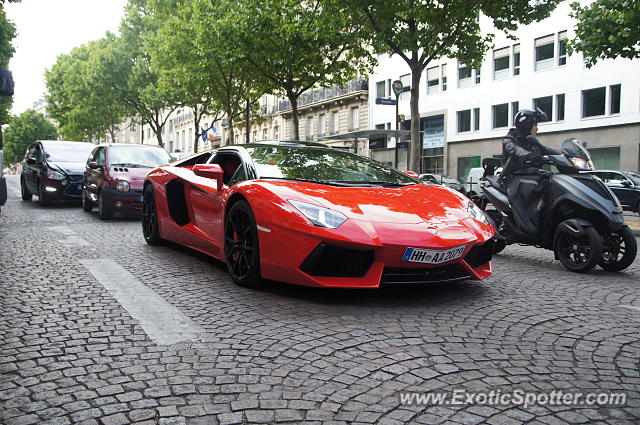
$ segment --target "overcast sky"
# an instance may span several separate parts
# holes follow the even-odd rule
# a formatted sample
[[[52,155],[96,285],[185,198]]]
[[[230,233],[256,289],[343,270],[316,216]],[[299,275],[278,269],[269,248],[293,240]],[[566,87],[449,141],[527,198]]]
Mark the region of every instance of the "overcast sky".
[[[33,103],[44,97],[45,90],[44,77],[44,70],[54,64],[58,55],[69,52],[73,48],[90,40],[101,38],[107,30],[117,32],[126,0],[23,0],[19,3],[5,3],[5,9],[9,18],[15,23],[18,33],[13,43],[16,51],[10,63],[15,83],[15,92],[12,113],[18,114],[33,106]]]

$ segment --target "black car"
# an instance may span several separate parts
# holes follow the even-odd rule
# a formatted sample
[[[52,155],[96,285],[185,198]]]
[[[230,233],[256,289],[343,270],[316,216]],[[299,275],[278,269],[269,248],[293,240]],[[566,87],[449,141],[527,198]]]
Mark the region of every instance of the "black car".
[[[83,173],[87,159],[91,151],[95,147],[92,143],[56,141],[36,141],[29,146],[24,158],[21,176],[21,189],[22,199],[26,201],[31,200],[33,195],[37,195],[40,205],[46,205],[54,201],[71,200],[81,200]]]
[[[634,172],[629,172],[614,170],[596,170],[589,173],[597,176],[612,190],[619,200],[624,209],[640,213],[640,173]]]
[[[420,174],[419,179],[424,182],[442,185],[457,191],[463,194],[467,192],[465,187],[459,180],[449,176],[431,173],[424,174]]]

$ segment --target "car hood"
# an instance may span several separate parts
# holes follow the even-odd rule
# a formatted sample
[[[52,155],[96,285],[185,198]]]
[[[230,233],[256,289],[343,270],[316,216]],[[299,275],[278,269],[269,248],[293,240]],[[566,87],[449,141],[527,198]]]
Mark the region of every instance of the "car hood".
[[[131,168],[115,167],[111,167],[109,171],[110,176],[114,179],[125,180],[129,182],[132,188],[136,189],[141,188],[147,175],[153,168]]]
[[[384,223],[407,224],[427,223],[431,225],[440,225],[460,222],[470,217],[467,211],[468,199],[453,190],[440,186],[431,186],[420,184],[410,186],[385,188],[377,187],[338,187],[304,182],[282,181],[274,182],[269,180],[270,189],[284,200],[297,200],[322,206],[340,212],[351,219],[368,221],[372,223]]]
[[[66,174],[70,174],[74,175],[83,174],[86,164],[83,162],[48,162],[48,164],[52,169],[61,171]]]

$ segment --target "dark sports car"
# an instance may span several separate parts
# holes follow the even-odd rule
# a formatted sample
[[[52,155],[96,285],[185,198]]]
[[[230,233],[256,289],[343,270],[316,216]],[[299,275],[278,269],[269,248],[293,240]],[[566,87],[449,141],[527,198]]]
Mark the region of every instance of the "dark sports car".
[[[408,175],[369,159],[337,149],[299,142],[272,142],[222,147],[216,153],[206,152],[155,169],[148,174],[143,191],[143,233],[147,242],[153,245],[168,240],[193,248],[225,262],[234,281],[245,286],[258,286],[262,278],[310,286],[376,288],[382,284],[423,283],[485,278],[491,274],[491,264],[493,228],[480,209],[463,195],[444,187],[426,185]]]

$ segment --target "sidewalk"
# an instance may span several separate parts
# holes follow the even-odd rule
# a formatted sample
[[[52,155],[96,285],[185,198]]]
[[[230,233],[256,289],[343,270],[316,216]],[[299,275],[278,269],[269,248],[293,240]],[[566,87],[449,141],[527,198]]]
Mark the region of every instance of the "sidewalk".
[[[634,233],[636,237],[640,237],[640,216],[636,213],[631,214],[630,212],[626,212],[624,216],[625,223],[627,224]]]

